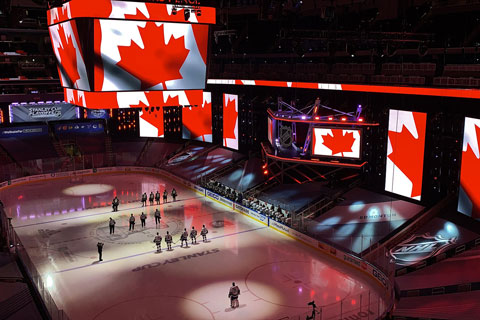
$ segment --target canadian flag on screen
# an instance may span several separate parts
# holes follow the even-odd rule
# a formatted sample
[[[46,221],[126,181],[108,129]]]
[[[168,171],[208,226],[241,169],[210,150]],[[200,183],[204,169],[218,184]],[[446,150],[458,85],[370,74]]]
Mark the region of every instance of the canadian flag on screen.
[[[426,113],[394,110],[390,110],[389,117],[388,137],[385,190],[391,192],[417,200],[421,199],[424,156],[425,137],[426,127]]]
[[[459,196],[458,211],[476,219],[480,219],[480,152],[479,148],[480,140],[480,119],[468,118],[468,116],[465,120],[464,134],[460,180],[460,187]]]
[[[94,31],[94,39],[95,55],[101,57],[95,64],[94,71],[95,91],[159,90],[200,89],[205,88],[206,70],[206,61],[208,34],[208,25],[196,25],[181,23],[169,23],[123,20],[109,20],[102,19],[95,20]]]
[[[314,128],[312,143],[314,155],[356,158],[360,158],[360,142],[361,138],[359,130],[353,130],[322,128]]]
[[[84,90],[90,90],[83,54],[78,41],[78,34],[75,21],[69,21],[55,25],[49,27],[49,31],[55,56],[56,56],[58,69],[61,83],[63,87],[69,87]]]
[[[212,142],[212,115],[211,92],[203,92],[203,103],[200,105],[191,107],[187,106],[182,109],[182,120],[183,124],[182,133],[182,139],[188,139],[197,140],[207,142]]]
[[[237,150],[238,150],[238,96],[230,94],[224,94],[223,97],[223,146]]]
[[[163,106],[159,107],[158,106],[150,107],[149,106],[148,96],[149,92],[145,92],[143,98],[139,93],[138,97],[142,97],[135,106],[142,109],[139,114],[139,128],[141,137],[164,137]],[[152,91],[151,93],[156,95],[161,94],[163,95],[163,102],[169,106],[184,106],[193,105],[202,98],[203,92],[169,91],[160,92]],[[128,93],[123,93],[126,98],[129,97]],[[135,103],[132,101],[126,103]],[[211,133],[211,125],[210,127],[210,135]]]

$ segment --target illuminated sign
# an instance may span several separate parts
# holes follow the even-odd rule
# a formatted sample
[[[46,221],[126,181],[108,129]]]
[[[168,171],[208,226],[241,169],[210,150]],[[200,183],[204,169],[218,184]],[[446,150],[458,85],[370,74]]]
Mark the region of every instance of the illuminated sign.
[[[458,211],[475,219],[480,219],[480,147],[480,119],[476,119],[467,117],[465,119],[464,135],[462,153],[459,196],[458,207]]]
[[[388,132],[387,159],[385,181],[385,190],[391,192],[417,200],[421,200],[423,170],[427,113],[394,110],[390,110]]]
[[[447,248],[456,243],[457,237],[445,238],[441,235],[430,236],[429,234],[425,234],[421,235],[412,235],[411,237],[390,250],[390,253],[398,265],[407,266],[436,255],[446,250]]]
[[[358,159],[360,158],[361,140],[361,135],[360,130],[356,130],[332,128],[314,128],[312,136],[312,154],[318,156],[325,156],[345,158],[353,158]]]
[[[223,97],[223,146],[229,148],[233,149],[238,150],[238,142],[239,138],[238,131],[238,96],[231,94],[224,94]]]

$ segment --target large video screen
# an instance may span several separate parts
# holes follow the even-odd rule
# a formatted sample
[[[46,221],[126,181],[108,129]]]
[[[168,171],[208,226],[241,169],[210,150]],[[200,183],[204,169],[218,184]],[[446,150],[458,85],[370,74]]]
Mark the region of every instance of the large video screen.
[[[458,207],[458,211],[475,219],[480,219],[480,135],[480,119],[466,117],[465,120],[461,167],[459,196]]]
[[[187,106],[182,109],[182,139],[188,139],[197,140],[207,142],[212,142],[212,117],[211,92],[203,92],[203,101],[202,105],[196,106]]]
[[[238,96],[231,94],[224,94],[223,97],[223,146],[229,148],[233,149],[238,150],[239,139],[238,130]]]
[[[208,25],[203,25],[184,23],[165,23],[148,21],[117,20],[108,19],[95,19],[94,24],[94,40],[95,56],[101,57],[95,61],[94,72],[94,91],[157,90],[204,89],[206,82],[206,64],[208,37]]]
[[[84,59],[82,49],[81,49],[76,22],[72,20],[58,24],[49,27],[49,31],[55,56],[57,60],[57,64],[61,85],[64,87],[74,88],[84,90],[90,90],[90,88]]]
[[[318,156],[326,156],[344,158],[351,158],[360,159],[361,131],[357,129],[322,128],[314,128],[312,136],[312,154]]]
[[[385,190],[394,193],[417,200],[421,200],[423,170],[426,126],[427,113],[394,110],[390,110],[389,117],[387,155],[385,185]]]

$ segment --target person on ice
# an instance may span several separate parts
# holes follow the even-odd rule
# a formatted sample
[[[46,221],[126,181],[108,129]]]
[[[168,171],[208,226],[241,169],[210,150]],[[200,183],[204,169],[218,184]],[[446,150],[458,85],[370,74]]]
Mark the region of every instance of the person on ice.
[[[206,236],[208,233],[208,231],[206,227],[205,226],[204,224],[201,230],[201,234],[203,239],[203,242],[207,242],[207,236]]]
[[[175,189],[176,188],[173,188],[171,194],[174,202],[176,201],[177,193]]]
[[[146,225],[146,219],[147,217],[143,211],[142,214],[140,216],[141,223],[141,227],[144,228]]]
[[[160,212],[158,208],[155,211],[154,215],[155,217],[155,221],[156,225],[161,224],[160,222],[161,218]]]
[[[153,242],[156,244],[157,248],[157,252],[161,252],[161,244],[162,238],[157,231],[157,235],[155,237]]]
[[[163,203],[169,202],[167,201],[168,193],[166,189],[165,188],[163,195]]]
[[[99,243],[98,241],[97,246],[99,257],[99,261],[103,261],[102,256],[103,249],[104,243],[100,242]]]
[[[172,242],[172,237],[169,233],[169,232],[168,230],[165,237],[165,241],[167,245],[167,251],[171,251],[172,250],[171,246]]]
[[[149,201],[151,206],[155,205],[154,204],[154,195],[153,191],[152,191],[149,196]]]
[[[183,247],[183,242],[185,241],[186,246],[188,249],[188,233],[186,229],[187,228],[184,228],[184,231],[181,235],[181,239],[180,237],[181,243],[181,247]]]
[[[232,284],[232,286],[229,291],[228,297],[230,298],[231,302],[231,308],[235,308],[239,307],[239,304],[238,297],[240,294],[240,290],[238,286],[237,287],[234,281]]]
[[[116,224],[115,220],[110,217],[109,224],[110,234],[114,234],[115,230],[115,222]]]
[[[132,213],[129,219],[129,231],[135,230],[134,229],[135,222],[135,218]]]
[[[158,190],[157,191],[155,195],[155,200],[157,205],[160,205],[160,194]]]
[[[112,206],[113,212],[117,212],[118,210],[119,202],[119,200],[116,195],[115,197],[112,201]]]
[[[197,229],[196,231],[193,225],[192,227],[192,230],[190,232],[190,237],[193,245],[194,243],[196,244]]]
[[[142,207],[148,205],[146,204],[147,200],[147,196],[146,192],[142,194],[142,201],[141,199],[142,203]]]

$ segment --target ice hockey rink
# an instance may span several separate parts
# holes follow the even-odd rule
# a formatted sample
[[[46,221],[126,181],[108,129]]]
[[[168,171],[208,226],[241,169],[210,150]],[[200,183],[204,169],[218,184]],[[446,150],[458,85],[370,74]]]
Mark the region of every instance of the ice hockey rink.
[[[63,309],[70,319],[304,319],[309,309],[306,304],[314,299],[318,307],[325,306],[321,319],[375,319],[383,309],[381,291],[371,278],[311,248],[209,199],[165,177],[157,175],[119,173],[88,176],[73,180],[69,178],[30,183],[1,190],[0,197],[20,239],[44,280],[59,309]],[[142,208],[139,200],[143,192],[171,190],[173,186],[179,195],[175,204],[169,195],[169,203]],[[182,229],[201,228],[204,223],[209,230],[208,243],[203,243],[199,234],[196,244],[181,249],[179,239]],[[173,250],[157,253],[153,240],[157,231],[164,237],[167,230],[173,235]],[[240,288],[239,308],[231,309],[227,291],[234,280]],[[114,194],[121,200],[119,212],[113,213],[110,204]],[[97,241],[104,242],[103,262],[98,262]],[[133,213],[136,218],[135,231],[128,231],[128,217]],[[115,234],[110,236],[108,222],[110,216],[116,220]],[[156,227],[153,214],[157,207],[161,212],[161,225]],[[145,228],[141,228],[139,216],[143,210],[148,216]]]

